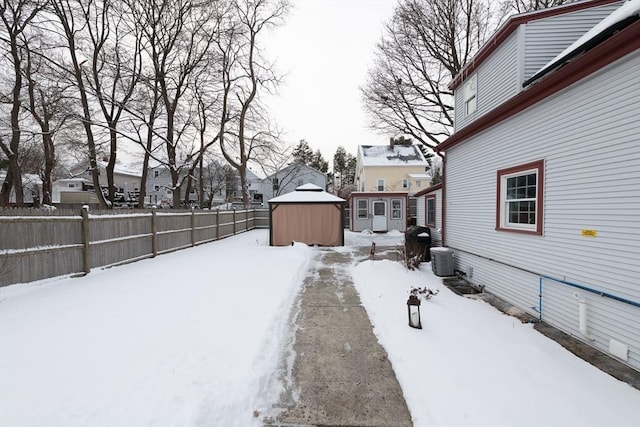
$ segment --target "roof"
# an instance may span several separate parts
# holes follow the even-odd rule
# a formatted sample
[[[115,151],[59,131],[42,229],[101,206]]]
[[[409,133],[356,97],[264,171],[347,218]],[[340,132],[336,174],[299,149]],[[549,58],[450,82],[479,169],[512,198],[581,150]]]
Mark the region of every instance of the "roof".
[[[318,186],[310,183],[297,187],[295,191],[270,199],[267,203],[342,203],[346,200],[328,193]]]
[[[438,190],[442,188],[442,183],[438,183],[431,186],[414,194],[414,197],[418,197],[432,192]]]
[[[461,84],[464,79],[472,74],[520,25],[533,21],[550,17],[557,16],[577,11],[619,2],[621,0],[594,0],[592,1],[579,1],[555,7],[514,15],[498,29],[494,35],[487,41],[468,63],[464,65],[460,72],[456,75],[453,81],[448,86],[450,90],[454,90]]]
[[[637,20],[640,13],[640,0],[627,0],[621,6],[560,53],[524,83],[526,85],[540,78],[551,71],[556,67],[585,51],[598,44],[603,40],[609,37],[615,32],[628,25],[628,20]]]
[[[533,85],[529,85],[526,89],[473,122],[459,130],[442,143],[435,147],[435,152],[442,152],[495,125],[553,95],[584,78],[596,72],[617,60],[640,49],[640,16],[634,14],[619,22],[624,23],[624,27],[615,24],[616,31],[606,31],[597,33],[605,37],[590,37],[589,40],[597,40],[596,44],[590,46],[585,53],[582,48],[576,51],[583,54],[572,57],[567,57],[559,62],[556,60],[544,79],[540,79]],[[617,9],[609,15],[618,15]],[[599,5],[598,1],[588,3]],[[606,17],[603,22],[608,21],[611,17]],[[638,0],[630,0],[634,4]],[[620,7],[625,7],[626,3]]]
[[[419,149],[416,145],[402,145],[396,144],[394,145],[360,145],[358,148],[363,166],[428,166],[428,163]]]

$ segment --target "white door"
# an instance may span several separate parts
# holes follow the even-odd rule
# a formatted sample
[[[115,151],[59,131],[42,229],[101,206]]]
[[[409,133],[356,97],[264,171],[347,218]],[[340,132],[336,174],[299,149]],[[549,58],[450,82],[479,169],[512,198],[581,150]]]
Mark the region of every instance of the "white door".
[[[387,231],[386,205],[386,201],[374,201],[372,205],[373,213],[372,227],[372,231]]]

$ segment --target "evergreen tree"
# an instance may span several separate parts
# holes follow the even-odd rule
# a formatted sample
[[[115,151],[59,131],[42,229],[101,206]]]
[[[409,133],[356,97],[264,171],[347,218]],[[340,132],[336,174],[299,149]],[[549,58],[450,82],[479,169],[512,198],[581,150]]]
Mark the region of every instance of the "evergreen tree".
[[[313,151],[309,145],[308,142],[303,139],[299,143],[294,149],[292,155],[295,161],[303,164],[310,165],[313,160],[314,155]]]

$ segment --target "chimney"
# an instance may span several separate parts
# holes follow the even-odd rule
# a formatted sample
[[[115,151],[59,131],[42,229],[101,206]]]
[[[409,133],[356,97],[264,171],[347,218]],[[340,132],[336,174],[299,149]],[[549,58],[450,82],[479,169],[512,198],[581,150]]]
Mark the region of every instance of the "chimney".
[[[390,137],[390,144],[389,144],[392,150],[394,147],[394,138],[392,137]]]

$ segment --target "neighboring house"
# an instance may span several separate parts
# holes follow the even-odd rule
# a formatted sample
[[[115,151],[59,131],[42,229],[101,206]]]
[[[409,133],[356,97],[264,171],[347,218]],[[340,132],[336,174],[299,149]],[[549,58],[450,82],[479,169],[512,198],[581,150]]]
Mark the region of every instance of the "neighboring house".
[[[154,205],[164,207],[171,207],[173,202],[172,181],[171,174],[169,168],[164,165],[157,165],[149,168],[147,176],[146,189],[145,205]],[[186,182],[181,188],[181,203],[187,200],[191,203],[197,203],[199,199],[197,191],[197,183],[193,181],[188,198],[186,196]],[[181,175],[186,175],[186,169]]]
[[[23,174],[22,179],[23,203],[27,206],[39,206],[43,196],[43,192],[42,188],[43,184],[41,178],[35,174]],[[9,204],[16,204],[15,190],[12,187],[9,199]],[[0,185],[5,181],[6,175],[6,171],[0,169]]]
[[[640,80],[640,0],[626,2],[601,0],[575,3],[513,17],[505,23],[451,83],[456,102],[454,134],[436,148],[445,154],[443,243],[455,251],[456,269],[473,282],[529,313],[640,371]]]
[[[313,184],[323,189],[327,189],[327,181],[326,174],[308,165],[295,162],[268,176],[262,182],[262,188],[263,200],[266,201],[283,194],[289,193],[296,190],[296,188],[306,184]]]
[[[432,176],[428,173],[430,168],[429,164],[418,147],[412,144],[398,144],[392,138],[389,145],[376,146],[366,145],[359,146],[356,158],[356,191],[351,193],[349,200],[350,204],[350,230],[355,231],[369,230],[379,232],[392,230],[405,231],[408,223],[415,223],[417,213],[413,194],[421,189],[428,188]]]
[[[93,190],[93,186],[91,181],[84,178],[66,178],[64,179],[58,179],[52,183],[52,203],[72,203],[76,204],[81,203],[98,203],[98,198]]]
[[[436,184],[415,194],[417,201],[417,225],[429,227],[431,230],[431,246],[442,246],[442,240],[441,236],[442,226],[442,184]]]
[[[139,172],[132,171],[120,166],[115,166],[113,174],[114,184],[116,192],[116,197],[122,201],[136,201],[140,191],[141,175]],[[75,166],[70,169],[71,178],[83,178],[88,182],[92,184],[92,176],[88,162],[84,162]],[[97,164],[99,171],[99,182],[101,187],[105,192],[108,186],[106,171],[106,167],[107,163],[103,161],[98,161]],[[92,187],[85,187],[85,191],[92,191]],[[60,187],[60,183],[56,186]]]
[[[428,187],[431,179],[429,164],[418,147],[411,144],[396,144],[392,138],[389,145],[374,146],[370,145],[359,145],[356,160],[356,187],[358,192],[401,192],[411,194]]]

